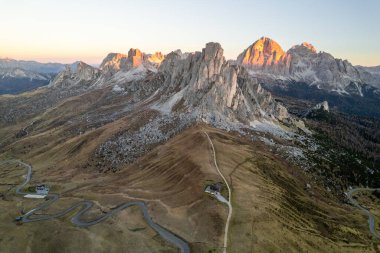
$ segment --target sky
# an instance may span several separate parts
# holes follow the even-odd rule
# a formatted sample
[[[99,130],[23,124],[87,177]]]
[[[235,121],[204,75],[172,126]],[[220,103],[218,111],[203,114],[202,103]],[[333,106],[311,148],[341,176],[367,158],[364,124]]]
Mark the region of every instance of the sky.
[[[99,64],[106,55],[111,52],[127,53],[130,48],[137,48],[147,53],[159,52],[168,53],[177,49],[188,52],[199,51],[210,41],[218,42],[222,45],[227,59],[234,59],[246,48],[262,36],[270,37],[279,43],[285,51],[292,46],[304,42],[312,43],[319,51],[328,52],[338,58],[347,59],[354,64],[369,66],[380,65],[380,0],[374,0],[163,0],[58,0],[0,0],[0,57],[51,62],[71,63],[77,60],[82,60],[90,64]]]

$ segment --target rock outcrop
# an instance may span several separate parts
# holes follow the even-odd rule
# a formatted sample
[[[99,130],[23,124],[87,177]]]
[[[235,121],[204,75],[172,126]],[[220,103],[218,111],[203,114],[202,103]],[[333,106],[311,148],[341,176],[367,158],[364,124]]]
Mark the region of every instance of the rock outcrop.
[[[327,101],[322,101],[324,102],[319,103],[313,107],[313,110],[320,110],[322,109],[324,111],[329,112],[329,106]]]
[[[118,53],[111,53],[107,55],[105,59],[101,62],[100,68],[103,72],[113,74],[121,70],[130,70],[130,69],[138,67],[143,64],[144,59],[144,55],[139,49],[135,49],[131,48],[128,53],[127,55]]]
[[[263,118],[284,120],[289,117],[286,108],[274,101],[270,93],[263,89],[256,79],[252,78],[244,68],[240,66],[232,65],[226,61],[223,55],[223,50],[219,43],[214,43],[210,42],[206,46],[201,52],[196,52],[191,54],[183,60],[178,52],[169,53],[158,70],[166,76],[164,86],[167,90],[166,94],[172,94],[161,101],[161,104],[167,104],[175,98],[177,102],[181,98],[184,105],[191,110],[199,110],[202,114],[211,113],[216,117],[225,117],[232,121],[236,121],[247,123],[256,119]]]
[[[136,67],[140,66],[143,62],[144,56],[142,52],[138,49],[135,49],[131,48],[128,53],[128,59],[126,68],[127,67]]]

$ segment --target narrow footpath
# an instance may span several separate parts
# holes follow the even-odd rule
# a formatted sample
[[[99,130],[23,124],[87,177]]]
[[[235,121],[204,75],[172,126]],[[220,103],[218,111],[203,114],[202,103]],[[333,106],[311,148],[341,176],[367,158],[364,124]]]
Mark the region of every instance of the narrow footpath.
[[[212,141],[207,132],[203,131],[204,133],[207,137],[212,149],[214,162],[216,168],[218,173],[222,178],[227,187],[228,191],[228,202],[226,203],[228,206],[229,210],[227,219],[225,227],[224,240],[223,253],[227,253],[228,239],[229,224],[231,219],[233,210],[231,202],[231,189],[226,179],[220,170],[217,163],[215,149]]]

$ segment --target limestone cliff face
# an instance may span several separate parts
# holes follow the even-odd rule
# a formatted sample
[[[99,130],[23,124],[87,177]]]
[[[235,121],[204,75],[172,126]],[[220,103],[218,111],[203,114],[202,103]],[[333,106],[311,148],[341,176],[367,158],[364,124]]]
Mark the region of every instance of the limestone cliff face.
[[[258,70],[270,72],[284,74],[288,74],[289,68],[289,64],[292,57],[285,52],[284,52],[280,45],[276,42],[270,38],[262,37],[246,49],[243,53],[239,55],[237,59],[238,63],[244,65],[249,66],[253,69]]]
[[[217,115],[222,115],[233,121],[238,121],[246,123],[263,117],[282,120],[288,118],[287,110],[273,99],[270,93],[263,89],[248,73],[243,67],[235,65],[230,65],[225,59],[220,44],[210,42],[206,46],[202,51],[191,54],[186,58],[182,60],[179,53],[173,52],[167,56],[161,65],[159,71],[165,75],[165,82],[163,86],[167,89],[166,94],[173,94],[176,92],[181,95],[185,105],[189,108],[197,109],[203,112],[211,112]],[[164,99],[170,99],[170,96]]]
[[[86,80],[87,81],[92,80],[96,78],[100,75],[100,73],[99,69],[93,67],[83,62],[79,62],[77,66],[76,73],[77,77],[82,80]]]
[[[113,74],[121,70],[127,70],[138,67],[138,66],[142,65],[144,59],[144,55],[139,49],[135,49],[131,48],[128,53],[127,55],[118,53],[111,53],[107,55],[105,59],[101,62],[100,68],[103,72],[107,72],[108,73]]]
[[[128,55],[117,53],[109,53],[103,60],[100,66],[100,69],[104,70],[102,71],[116,72],[120,70],[122,66],[124,66],[126,61],[128,60]]]
[[[153,54],[148,56],[147,59],[150,63],[157,64],[157,65],[161,64],[161,63],[165,58],[165,57],[161,52],[157,52]]]
[[[244,66],[253,73],[261,78],[266,75],[270,78],[286,78],[307,83],[311,85],[317,85],[319,88],[342,93],[354,93],[360,95],[362,94],[360,85],[364,83],[371,84],[375,84],[374,80],[368,72],[355,67],[346,60],[336,59],[330,54],[323,52],[318,53],[314,46],[309,43],[305,42],[299,45],[294,46],[285,53],[279,44],[268,38],[263,37],[254,43],[238,56],[237,63]]]
[[[126,65],[128,65],[125,67],[137,67],[141,65],[143,61],[144,56],[143,54],[139,49],[135,49],[131,48],[128,53],[128,60]]]

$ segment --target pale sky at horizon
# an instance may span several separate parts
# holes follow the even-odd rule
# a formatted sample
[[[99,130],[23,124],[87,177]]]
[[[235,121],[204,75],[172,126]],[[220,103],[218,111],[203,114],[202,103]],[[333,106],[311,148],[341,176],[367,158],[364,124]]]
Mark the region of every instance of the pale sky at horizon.
[[[82,60],[90,64],[98,64],[110,52],[128,53],[129,48],[137,48],[147,53],[161,51],[165,54],[177,49],[187,52],[200,51],[208,41],[213,41],[221,43],[227,59],[233,59],[257,39],[263,36],[270,37],[279,43],[285,51],[294,45],[307,41],[314,45],[318,51],[325,51],[338,58],[347,59],[355,65],[359,64],[369,66],[380,65],[380,0],[261,0],[188,0],[131,0],[127,1],[117,0],[100,1],[94,0],[67,0],[63,1],[45,0],[0,0],[0,57],[51,62],[71,63],[77,60]]]

